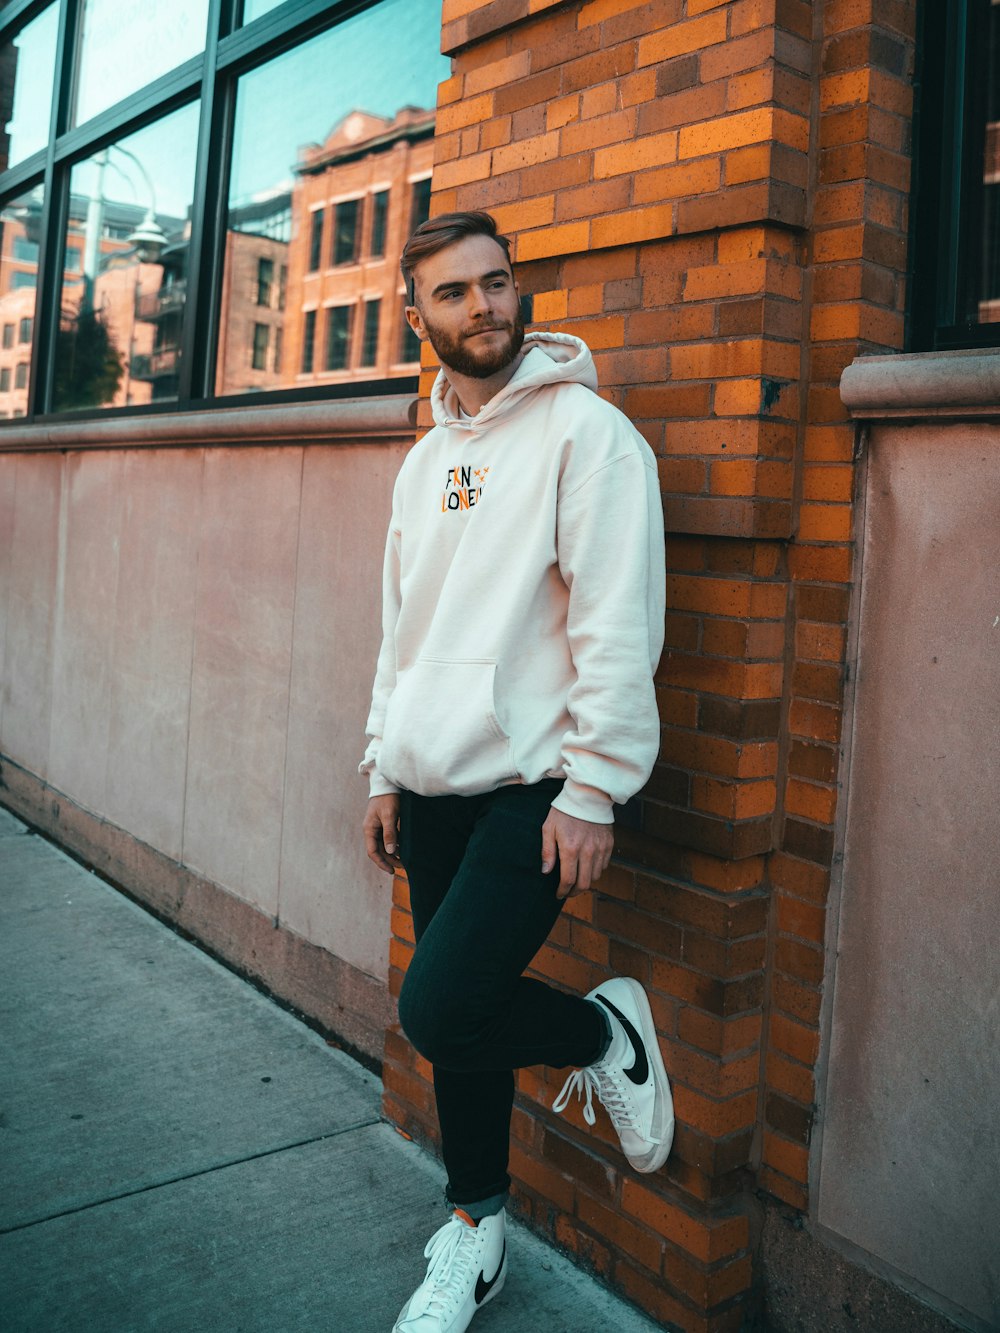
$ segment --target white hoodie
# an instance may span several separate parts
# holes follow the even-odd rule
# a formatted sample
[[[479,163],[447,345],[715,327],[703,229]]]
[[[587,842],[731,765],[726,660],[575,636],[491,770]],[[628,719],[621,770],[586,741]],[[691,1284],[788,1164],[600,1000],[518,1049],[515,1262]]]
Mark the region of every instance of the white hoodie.
[[[643,438],[618,410],[598,397],[592,356],[581,340],[561,333],[531,333],[525,338],[523,359],[511,381],[472,418],[466,418],[443,372],[431,391],[435,426],[408,454],[397,478],[384,564],[383,636],[367,729],[371,741],[359,771],[369,774],[372,796],[404,788],[423,795],[483,793],[505,784],[566,778],[554,807],[588,821],[612,823],[612,802],[624,802],[647,781],[659,748],[659,723],[652,676],[663,644],[665,574],[663,519],[655,457]]]

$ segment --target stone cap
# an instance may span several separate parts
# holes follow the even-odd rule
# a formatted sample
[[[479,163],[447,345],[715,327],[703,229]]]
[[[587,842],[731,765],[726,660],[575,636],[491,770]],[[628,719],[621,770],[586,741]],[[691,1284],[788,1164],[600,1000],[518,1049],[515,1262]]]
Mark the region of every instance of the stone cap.
[[[999,347],[922,353],[863,356],[855,359],[843,372],[840,383],[841,398],[853,417],[860,419],[941,416],[1000,416],[1000,351]]]

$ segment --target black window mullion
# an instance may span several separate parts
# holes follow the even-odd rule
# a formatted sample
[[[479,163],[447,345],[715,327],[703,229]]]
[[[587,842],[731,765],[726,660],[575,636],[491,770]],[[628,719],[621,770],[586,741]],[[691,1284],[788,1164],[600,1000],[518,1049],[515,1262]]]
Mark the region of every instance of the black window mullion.
[[[49,0],[10,0],[2,6],[2,14],[0,14],[0,45],[4,44],[14,30],[19,29],[32,20],[48,6]]]
[[[181,405],[209,396],[213,380],[220,283],[212,280],[212,275],[220,275],[224,257],[225,217],[225,192],[232,127],[232,104],[236,89],[227,90],[216,70],[216,60],[223,24],[231,20],[233,0],[210,0],[206,48],[203,54],[199,131],[186,280],[187,286],[181,338],[178,398]]]
[[[235,65],[243,66],[255,63],[262,56],[276,55],[329,26],[373,6],[379,0],[345,0],[332,4],[327,0],[298,0],[280,6],[244,27],[239,28],[219,44],[218,65],[219,70]]]
[[[62,267],[59,261],[68,215],[68,172],[57,167],[56,138],[68,119],[71,76],[74,62],[80,6],[77,0],[60,0],[54,83],[50,115],[50,133],[43,180],[44,192],[38,264],[34,342],[27,402],[28,420],[47,411],[50,403],[61,308]]]

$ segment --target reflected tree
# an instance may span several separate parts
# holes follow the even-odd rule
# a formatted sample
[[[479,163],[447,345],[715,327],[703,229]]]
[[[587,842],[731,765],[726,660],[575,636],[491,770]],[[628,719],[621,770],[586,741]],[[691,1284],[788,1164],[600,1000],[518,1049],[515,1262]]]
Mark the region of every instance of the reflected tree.
[[[53,411],[61,411],[107,405],[114,400],[125,371],[125,358],[115,345],[101,312],[84,308],[68,315],[64,312],[57,338],[56,371],[53,395]]]

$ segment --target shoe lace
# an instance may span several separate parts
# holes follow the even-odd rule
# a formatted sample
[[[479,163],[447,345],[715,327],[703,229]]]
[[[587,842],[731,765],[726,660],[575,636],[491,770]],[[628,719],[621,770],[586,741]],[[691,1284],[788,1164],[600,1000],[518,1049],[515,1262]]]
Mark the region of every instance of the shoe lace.
[[[475,1229],[454,1216],[431,1237],[423,1253],[430,1260],[425,1279],[425,1286],[430,1289],[426,1311],[431,1312],[443,1310],[453,1305],[463,1297],[471,1277],[469,1269],[476,1264]]]
[[[595,1065],[576,1070],[570,1074],[552,1106],[553,1111],[560,1113],[565,1110],[574,1092],[579,1100],[586,1096],[582,1115],[587,1124],[593,1126],[597,1120],[591,1101],[595,1092],[605,1108],[616,1130],[620,1133],[622,1129],[639,1129],[639,1116],[635,1100],[622,1081],[613,1071],[599,1063]]]

